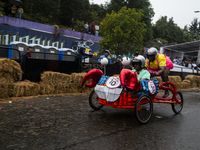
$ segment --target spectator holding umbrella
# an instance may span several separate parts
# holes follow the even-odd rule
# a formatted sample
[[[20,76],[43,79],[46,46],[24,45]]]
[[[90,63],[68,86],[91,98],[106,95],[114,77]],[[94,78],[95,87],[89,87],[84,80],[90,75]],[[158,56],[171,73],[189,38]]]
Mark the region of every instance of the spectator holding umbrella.
[[[15,17],[16,12],[17,8],[14,4],[11,8],[11,13],[12,17]]]

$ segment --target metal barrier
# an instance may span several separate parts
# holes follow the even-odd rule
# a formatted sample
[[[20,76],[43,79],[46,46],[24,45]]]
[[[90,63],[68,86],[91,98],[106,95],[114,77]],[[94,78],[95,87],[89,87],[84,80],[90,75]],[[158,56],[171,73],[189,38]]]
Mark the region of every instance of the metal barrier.
[[[78,72],[77,73],[81,72],[81,66],[80,62],[79,57],[75,55],[71,55],[71,57],[77,57],[77,60],[79,61],[66,61],[54,60],[36,59],[26,59],[24,54],[22,59],[21,66],[24,73],[23,77],[23,81],[25,79],[31,80],[29,81],[39,82],[40,80],[40,75],[45,71],[53,71],[63,73],[70,74],[74,72]],[[70,55],[64,54],[54,53],[38,52],[30,52],[33,53],[41,53],[55,55],[65,55],[69,56]],[[27,51],[25,54],[28,53]]]
[[[21,55],[21,54],[19,50],[15,48],[12,48],[4,46],[0,46],[0,50],[3,49],[9,49],[7,50],[11,49],[18,52],[19,56],[18,59],[14,59],[14,60],[18,60],[20,63]]]

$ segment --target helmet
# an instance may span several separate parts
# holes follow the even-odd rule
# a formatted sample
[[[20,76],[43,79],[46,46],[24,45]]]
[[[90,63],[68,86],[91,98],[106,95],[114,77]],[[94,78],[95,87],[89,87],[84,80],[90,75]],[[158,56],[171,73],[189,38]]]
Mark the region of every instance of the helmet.
[[[141,55],[136,56],[138,57],[134,57],[136,58],[132,60],[132,64],[134,67],[134,63],[140,63],[141,68],[144,68],[145,66],[145,58]]]
[[[156,48],[155,47],[151,47],[151,48],[147,50],[147,55],[154,55],[155,59],[157,55],[157,53],[158,53]]]

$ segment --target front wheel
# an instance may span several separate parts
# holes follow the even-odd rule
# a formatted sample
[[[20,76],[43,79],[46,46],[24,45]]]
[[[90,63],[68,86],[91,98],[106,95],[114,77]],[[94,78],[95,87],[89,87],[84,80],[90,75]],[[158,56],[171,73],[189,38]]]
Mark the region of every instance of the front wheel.
[[[172,103],[172,109],[175,114],[179,114],[181,111],[183,107],[183,97],[181,92],[179,90],[176,96],[179,101],[181,101],[182,104],[174,103]],[[176,101],[175,100],[172,96],[172,101]]]
[[[100,104],[98,98],[98,97],[95,91],[93,90],[90,95],[89,98],[89,103],[91,107],[95,110],[98,110],[102,108],[103,106],[103,104]]]
[[[141,124],[146,124],[150,119],[152,115],[153,111],[153,105],[152,100],[150,96],[145,94],[146,95],[141,95],[137,100],[135,106],[135,114],[137,121]]]

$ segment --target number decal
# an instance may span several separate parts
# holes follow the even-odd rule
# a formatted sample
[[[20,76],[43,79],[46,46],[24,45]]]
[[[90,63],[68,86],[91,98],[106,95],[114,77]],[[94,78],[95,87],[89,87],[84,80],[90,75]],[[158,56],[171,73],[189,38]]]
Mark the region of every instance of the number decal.
[[[151,95],[152,93],[152,95],[156,93],[156,87],[152,80],[149,80],[148,83],[148,88]]]
[[[106,82],[106,86],[109,88],[116,88],[120,86],[121,85],[120,78],[119,77],[115,77],[111,76],[113,77],[109,77]]]

